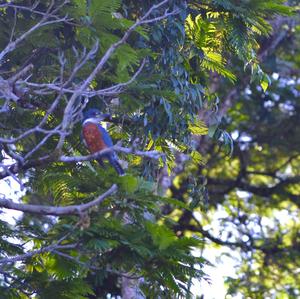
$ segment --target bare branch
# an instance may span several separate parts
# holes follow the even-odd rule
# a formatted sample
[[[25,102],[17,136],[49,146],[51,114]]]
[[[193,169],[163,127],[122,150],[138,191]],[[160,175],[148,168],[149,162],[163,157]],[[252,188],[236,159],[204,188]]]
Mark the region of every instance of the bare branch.
[[[1,66],[1,62],[6,55],[11,52],[15,50],[18,45],[34,32],[44,26],[57,23],[65,22],[69,19],[66,16],[61,18],[58,17],[54,14],[60,9],[64,6],[67,1],[66,1],[62,3],[62,4],[52,11],[51,12],[52,6],[53,5],[50,5],[47,11],[43,16],[40,21],[33,26],[16,39],[14,41],[10,41],[7,45],[0,53],[0,64]]]
[[[23,139],[37,132],[46,135],[24,156],[21,160],[0,171],[0,179],[9,176],[13,175],[30,168],[48,164],[55,161],[70,162],[78,162],[90,160],[113,151],[122,152],[126,154],[133,154],[153,159],[159,159],[165,155],[155,151],[142,152],[133,148],[125,148],[118,146],[113,147],[96,154],[82,157],[74,157],[60,156],[61,152],[66,136],[70,134],[74,125],[79,120],[79,116],[86,103],[78,103],[78,98],[83,97],[87,98],[99,95],[106,96],[119,94],[129,85],[133,82],[142,71],[147,61],[144,59],[138,69],[128,81],[121,83],[99,90],[89,90],[90,84],[97,74],[102,71],[103,67],[118,48],[127,41],[132,32],[139,26],[163,19],[173,14],[180,12],[176,10],[170,12],[166,9],[161,15],[151,18],[151,14],[157,9],[168,3],[168,0],[164,0],[150,8],[147,13],[135,22],[124,34],[120,40],[110,46],[89,75],[81,84],[74,86],[70,86],[78,71],[90,60],[94,58],[98,50],[98,41],[87,54],[84,48],[81,57],[74,48],[75,56],[77,60],[70,75],[66,80],[63,78],[65,62],[63,56],[59,55],[61,68],[60,73],[53,83],[33,83],[26,80],[20,80],[22,85],[23,84],[33,89],[33,94],[48,94],[55,93],[56,97],[41,120],[33,127],[25,130],[17,136],[9,137],[0,137],[0,143],[15,145]],[[57,12],[66,2],[53,10],[53,2],[48,8],[46,12],[41,12],[41,20],[34,26],[15,40],[8,44],[6,48],[0,53],[0,61],[9,52],[14,50],[18,44],[28,37],[28,35],[42,26],[56,22],[65,21],[65,18],[58,17]],[[62,121],[58,126],[53,129],[44,129],[50,114],[52,114],[63,98],[67,99]],[[51,153],[29,161],[30,157],[46,144],[47,140],[54,135],[59,135],[59,140],[55,150]],[[9,79],[2,81],[8,83],[15,82],[32,68],[31,63]],[[8,99],[4,104],[0,111],[1,112],[7,111],[10,99],[10,94]],[[36,10],[36,6],[33,6],[27,10]],[[67,96],[68,93],[72,95],[68,100]],[[18,6],[13,9],[23,9]],[[12,84],[8,84],[10,88]]]
[[[134,74],[127,82],[120,83],[104,89],[88,91],[83,92],[81,95],[88,98],[96,96],[96,95],[101,96],[109,96],[119,94],[124,91],[125,88],[134,82],[145,66],[146,60],[144,59],[141,64],[137,71]],[[35,94],[39,94],[52,93],[48,91],[50,90],[57,91],[61,91],[68,94],[73,94],[77,92],[76,87],[75,89],[67,88],[62,88],[59,84],[51,83],[42,83],[24,82],[27,86],[37,88],[37,90],[33,90]],[[80,67],[86,63],[85,59],[81,64],[80,62]]]
[[[105,155],[114,151],[119,152],[121,152],[127,154],[133,154],[139,156],[146,157],[152,159],[156,159],[156,160],[165,156],[164,153],[156,151],[143,151],[137,150],[134,148],[128,148],[115,145],[115,146],[101,150],[101,151],[85,156],[73,156],[75,157],[61,156],[59,159],[59,161],[67,163],[78,162],[88,161],[99,158]]]
[[[103,68],[106,63],[116,50],[117,49],[126,42],[131,34],[137,27],[147,23],[155,22],[159,19],[156,18],[148,19],[152,12],[158,8],[166,4],[169,0],[165,0],[156,5],[153,5],[143,17],[139,20],[138,20],[128,29],[120,40],[110,46],[100,60],[97,65],[84,82],[80,85],[76,91],[71,97],[65,109],[62,124],[62,129],[65,130],[68,128],[72,128],[73,124],[71,123],[73,107],[75,103],[77,98],[84,93],[92,81],[96,76]],[[58,143],[58,148],[62,147],[65,138],[62,135]],[[179,13],[179,11],[174,11],[170,14],[175,14]],[[166,17],[169,13],[165,12],[165,13],[162,17]]]
[[[29,64],[22,69],[20,70],[14,75],[7,80],[12,84],[14,83],[25,75],[31,70],[33,69],[33,64],[29,63],[31,64]]]
[[[0,142],[2,143],[9,144],[14,144],[22,139],[23,139],[32,134],[39,131],[42,132],[43,132],[41,128],[47,121],[49,116],[55,109],[61,100],[64,94],[60,93],[53,102],[50,107],[45,114],[40,123],[36,126],[30,129],[29,129],[22,134],[17,137],[8,139],[6,138],[0,138]],[[49,130],[48,133],[50,132]]]
[[[7,199],[6,198],[0,199],[0,207],[10,209],[31,213],[46,215],[60,216],[65,215],[81,215],[89,209],[94,206],[98,205],[117,190],[117,186],[114,184],[111,188],[94,200],[89,202],[85,204],[73,205],[61,207],[48,206],[42,205],[20,204]]]
[[[169,16],[171,16],[179,13],[180,12],[179,10],[175,10],[171,12],[167,12],[169,11],[167,9],[164,14],[161,16],[148,20],[143,21],[142,24],[146,24],[156,22],[160,20],[162,20],[168,17]]]
[[[12,42],[15,31],[16,26],[17,22],[17,8],[14,7],[14,21],[10,36],[10,42]]]
[[[2,165],[2,166],[8,174],[10,176],[20,185],[20,190],[22,191],[24,190],[24,186],[21,180],[11,171],[10,171],[9,167],[5,166],[7,165]]]
[[[57,87],[56,92],[58,91],[59,93],[53,102],[50,107],[46,112],[39,124],[32,128],[27,130],[22,134],[14,138],[0,138],[0,143],[13,144],[23,139],[36,132],[40,132],[48,135],[51,134],[58,134],[62,135],[65,131],[56,129],[60,126],[52,130],[43,130],[42,128],[48,119],[49,115],[54,111],[64,95],[65,91],[65,87],[70,84],[76,75],[79,70],[85,65],[87,61],[93,58],[98,49],[98,40],[89,52],[81,57],[79,59],[76,63],[71,74],[67,80],[61,85]],[[32,65],[30,64],[22,70],[8,80],[3,80],[8,87],[11,89],[12,82],[13,82],[22,76],[32,68]],[[4,105],[0,111],[6,112],[7,108],[7,105]],[[39,86],[45,87],[46,85],[40,84],[42,85],[36,84]],[[28,85],[26,81],[21,82]],[[2,82],[0,77],[0,84]]]
[[[35,9],[36,5],[31,7],[29,7],[18,5],[11,3],[6,3],[4,4],[0,4],[0,8],[6,8],[10,7],[16,9],[28,11],[35,14],[43,16],[47,16],[47,12],[45,12],[39,11]],[[57,19],[59,19],[59,17],[55,15],[53,15],[52,18]],[[64,2],[67,3],[67,1]],[[69,21],[68,23],[70,23]]]
[[[58,133],[59,135],[60,133],[60,131],[58,131],[58,126],[57,128],[52,131],[52,132],[47,134],[35,147],[24,156],[24,160],[26,160],[42,147],[47,141],[49,138]]]
[[[19,261],[21,261],[39,254],[47,252],[52,252],[53,250],[72,249],[76,248],[77,244],[60,245],[56,244],[53,244],[46,247],[36,250],[28,252],[24,254],[18,255],[17,256],[0,259],[0,264],[4,264],[13,263]]]
[[[88,92],[82,94],[88,97],[92,97],[96,95],[107,96],[115,95],[121,93],[124,89],[126,87],[132,83],[134,82],[145,66],[146,60],[144,59],[141,64],[137,71],[135,73],[131,78],[131,79],[126,82],[115,85],[105,89]]]
[[[20,163],[15,163],[7,169],[6,168],[0,171],[0,179],[2,179],[13,174],[29,169],[33,167],[37,167],[42,165],[46,165],[53,162],[58,161],[66,163],[76,163],[86,161],[90,161],[98,158],[114,151],[119,152],[126,154],[132,154],[143,157],[157,160],[161,158],[164,159],[165,155],[164,153],[157,151],[142,151],[138,150],[134,147],[129,148],[118,146],[120,145],[115,145],[115,146],[108,148],[102,150],[96,153],[84,156],[74,156],[72,157],[63,155],[59,156],[55,155],[56,154],[51,155],[47,155],[34,160],[32,160]],[[45,142],[45,138],[41,142]],[[41,144],[37,145],[38,148]]]
[[[4,98],[8,101],[12,100],[13,101],[17,102],[19,99],[19,98],[13,91],[13,87],[8,80],[4,80],[1,76],[0,78],[0,97]]]

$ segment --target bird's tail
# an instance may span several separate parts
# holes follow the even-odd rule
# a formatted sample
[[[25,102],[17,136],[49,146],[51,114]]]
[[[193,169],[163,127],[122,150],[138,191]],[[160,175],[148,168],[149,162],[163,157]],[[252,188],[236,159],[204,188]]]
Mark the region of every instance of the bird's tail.
[[[117,159],[116,156],[109,155],[108,159],[109,159],[110,164],[113,166],[117,173],[121,176],[125,175],[125,172],[120,164]]]

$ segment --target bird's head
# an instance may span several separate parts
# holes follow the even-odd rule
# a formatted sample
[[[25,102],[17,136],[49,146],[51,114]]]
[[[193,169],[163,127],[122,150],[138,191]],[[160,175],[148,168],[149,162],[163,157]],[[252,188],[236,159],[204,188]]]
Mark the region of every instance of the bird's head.
[[[110,118],[110,115],[108,114],[102,114],[99,109],[92,108],[83,112],[83,122],[87,120],[92,121],[90,122],[95,122],[97,123],[104,120],[105,119]]]

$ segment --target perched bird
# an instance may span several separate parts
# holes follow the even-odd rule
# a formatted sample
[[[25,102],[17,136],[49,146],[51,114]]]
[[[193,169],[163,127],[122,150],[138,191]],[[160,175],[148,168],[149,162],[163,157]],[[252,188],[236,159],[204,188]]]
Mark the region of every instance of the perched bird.
[[[100,122],[108,116],[107,114],[103,114],[97,109],[89,109],[83,113],[82,134],[85,143],[90,152],[91,153],[95,153],[102,150],[114,146],[111,138],[107,131],[101,126]],[[98,163],[103,167],[104,166],[102,158],[106,158],[109,162],[114,168],[119,175],[124,175],[125,173],[123,169],[118,161],[118,157],[114,151],[105,154],[97,159]]]

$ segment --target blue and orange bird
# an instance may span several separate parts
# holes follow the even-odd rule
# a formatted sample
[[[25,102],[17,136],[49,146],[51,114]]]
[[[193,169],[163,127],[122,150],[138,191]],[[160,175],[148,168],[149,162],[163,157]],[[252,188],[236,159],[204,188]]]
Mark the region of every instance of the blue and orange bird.
[[[106,129],[101,126],[100,122],[108,116],[107,114],[101,114],[99,110],[94,108],[90,109],[83,113],[82,134],[85,143],[87,147],[91,154],[95,153],[102,150],[113,146],[112,140],[109,134]],[[124,175],[125,173],[122,167],[118,161],[118,157],[114,151],[112,151],[102,156],[97,160],[99,164],[103,167],[104,165],[102,159],[102,157],[107,159],[114,168],[119,175]]]

